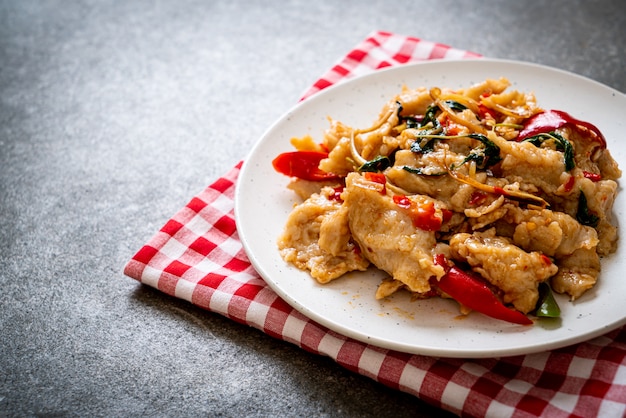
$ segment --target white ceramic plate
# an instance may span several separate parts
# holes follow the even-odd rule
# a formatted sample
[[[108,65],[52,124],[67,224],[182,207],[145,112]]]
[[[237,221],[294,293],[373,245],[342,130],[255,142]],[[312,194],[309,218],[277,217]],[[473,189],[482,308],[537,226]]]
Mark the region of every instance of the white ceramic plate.
[[[426,86],[465,87],[488,78],[508,77],[514,89],[535,92],[539,106],[548,109],[560,109],[598,126],[606,136],[610,150],[622,169],[626,169],[626,144],[623,137],[626,130],[626,96],[618,91],[577,75],[539,65],[501,60],[480,59],[453,61],[432,61],[382,70],[328,88],[292,108],[269,129],[251,151],[240,173],[235,204],[239,235],[253,265],[272,288],[288,303],[308,317],[333,330],[349,337],[384,348],[423,355],[473,358],[518,355],[558,348],[596,337],[626,323],[626,281],[623,277],[625,264],[626,242],[621,242],[617,253],[602,260],[603,270],[597,286],[573,303],[562,297],[557,298],[563,313],[561,320],[537,320],[534,326],[524,327],[488,318],[476,312],[459,319],[456,302],[437,298],[411,302],[406,292],[399,292],[387,301],[378,301],[373,297],[382,274],[375,271],[351,274],[321,286],[305,272],[285,263],[279,255],[276,242],[296,199],[295,195],[285,187],[289,179],[273,170],[271,162],[279,153],[291,150],[290,137],[310,134],[317,142],[328,125],[327,115],[355,127],[370,126],[384,103],[404,86],[413,87]],[[620,221],[626,208],[626,193],[620,192],[614,207],[614,216]]]

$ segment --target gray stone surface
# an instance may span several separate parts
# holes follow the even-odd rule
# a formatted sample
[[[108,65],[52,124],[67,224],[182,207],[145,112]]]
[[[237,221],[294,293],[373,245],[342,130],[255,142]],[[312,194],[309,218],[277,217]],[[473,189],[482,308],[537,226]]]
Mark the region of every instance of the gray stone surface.
[[[347,371],[331,361],[142,286],[122,274],[123,265],[162,224],[194,195],[244,157],[263,131],[294,103],[310,84],[371,31],[381,29],[420,37],[495,57],[530,61],[566,69],[625,91],[626,2],[614,1],[340,1],[131,1],[1,1],[0,6],[0,337],[0,416],[308,416],[417,417],[443,414],[412,397]]]

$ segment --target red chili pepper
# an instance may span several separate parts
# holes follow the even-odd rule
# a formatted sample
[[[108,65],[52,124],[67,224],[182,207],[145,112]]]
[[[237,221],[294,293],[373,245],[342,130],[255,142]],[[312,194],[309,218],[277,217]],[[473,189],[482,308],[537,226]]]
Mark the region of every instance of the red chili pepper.
[[[444,125],[445,127],[445,131],[446,135],[453,136],[454,136],[458,135],[461,131],[461,127],[455,123],[450,120],[451,119],[447,117],[446,116]]]
[[[447,274],[451,266],[448,264],[448,260],[446,258],[444,254],[438,253],[433,256],[433,260],[436,265],[443,267]]]
[[[394,195],[393,198],[394,203],[400,207],[406,209],[410,209],[412,205],[412,201],[405,196],[399,195]]]
[[[502,195],[506,197],[509,197],[510,195],[506,190],[501,187],[495,186],[493,188],[494,193],[498,195]]]
[[[386,194],[386,177],[383,173],[375,172],[366,172],[365,171],[364,176],[366,180],[374,182],[383,185],[383,187],[380,191],[381,194],[384,195]]]
[[[520,141],[542,133],[546,133],[562,127],[569,126],[580,132],[590,131],[595,136],[596,140],[602,148],[606,148],[606,141],[604,136],[600,130],[593,124],[575,118],[563,111],[557,110],[549,110],[536,114],[526,120],[523,127],[518,136],[517,141]]]
[[[333,200],[339,202],[343,202],[343,201],[341,197],[342,192],[343,194],[344,188],[343,186],[339,186],[334,188],[333,189],[333,194],[329,196],[329,200]]]
[[[603,177],[599,174],[586,171],[583,171],[583,173],[584,177],[592,181],[593,182],[597,182],[601,180],[602,178]]]
[[[433,202],[429,202],[419,205],[405,196],[399,195],[394,195],[393,198],[394,203],[398,206],[409,211],[413,225],[416,227],[426,231],[439,231],[444,220],[438,216]],[[448,220],[452,215],[452,211],[442,210],[442,214],[444,217],[448,216]]]
[[[436,210],[433,202],[429,202],[423,205],[416,205],[416,211],[414,212],[413,221],[414,225],[419,228],[426,231],[437,231],[441,228],[442,222],[442,218],[436,216]]]
[[[482,104],[479,104],[478,107],[479,113],[479,117],[482,119],[488,118],[486,117],[489,116],[493,119],[497,119],[496,116],[498,116],[498,112],[494,110],[490,109],[486,106]]]
[[[566,192],[570,192],[573,188],[575,184],[575,180],[576,180],[575,176],[570,175],[567,181],[564,185],[564,189]]]
[[[470,197],[470,199],[468,203],[470,206],[476,206],[480,205],[485,202],[488,196],[487,194],[481,191],[474,191]]]
[[[386,177],[383,173],[373,172],[365,172],[364,175],[365,179],[369,181],[375,182],[381,184],[386,184]]]
[[[450,267],[447,262],[445,256],[441,254],[437,254],[434,258],[435,263],[442,266],[446,269],[446,274],[438,281],[433,281],[433,284],[461,304],[471,309],[482,313],[493,318],[523,325],[530,325],[534,322],[521,312],[511,309],[502,304],[491,290],[482,279],[471,273],[466,272],[455,266]]]
[[[292,177],[296,177],[304,180],[317,181],[332,180],[340,177],[336,175],[319,169],[319,164],[321,160],[328,157],[328,153],[316,151],[294,151],[280,154],[272,161],[273,168],[280,173]]]
[[[544,263],[547,267],[548,266],[552,265],[552,260],[544,254],[541,254],[541,259]]]

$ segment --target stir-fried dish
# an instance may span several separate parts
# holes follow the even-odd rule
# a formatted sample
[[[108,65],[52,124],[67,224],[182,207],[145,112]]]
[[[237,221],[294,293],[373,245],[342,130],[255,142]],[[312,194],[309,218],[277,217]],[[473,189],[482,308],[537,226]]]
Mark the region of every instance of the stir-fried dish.
[[[290,140],[296,150],[278,155],[272,163],[277,171],[294,178],[288,186],[303,199],[294,208],[277,243],[283,259],[308,272],[320,283],[326,283],[352,271],[364,271],[372,265],[389,274],[378,286],[375,298],[386,298],[400,290],[410,291],[414,298],[446,297],[456,299],[464,315],[474,310],[496,318],[520,324],[532,324],[529,315],[554,317],[560,313],[551,291],[567,294],[572,301],[593,287],[601,271],[600,258],[616,250],[618,235],[611,216],[621,172],[606,146],[606,140],[598,128],[563,111],[540,109],[533,93],[511,90],[509,81],[503,78],[456,90],[440,87],[411,89],[406,87],[384,105],[377,120],[370,127],[352,127],[331,118],[320,143],[308,135]]]

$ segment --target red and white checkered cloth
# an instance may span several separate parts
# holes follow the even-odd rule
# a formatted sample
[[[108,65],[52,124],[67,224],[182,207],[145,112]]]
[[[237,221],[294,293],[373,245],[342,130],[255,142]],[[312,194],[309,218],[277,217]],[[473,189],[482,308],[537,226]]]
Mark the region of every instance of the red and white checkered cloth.
[[[463,416],[547,416],[551,417],[582,416],[622,417],[626,414],[626,327],[590,341],[554,351],[506,358],[469,360],[428,357],[397,352],[365,344],[335,333],[312,321],[293,309],[273,292],[251,266],[239,240],[234,217],[234,193],[241,163],[196,196],[167,222],[155,236],[135,254],[125,267],[124,274],[166,293],[260,330],[272,336],[295,344],[311,352],[328,356],[347,369],[372,378],[390,387],[410,393],[433,405]],[[382,67],[429,59],[475,57],[479,55],[411,37],[401,36],[385,32],[375,32],[370,35],[308,90],[304,98],[345,78],[370,72]]]

